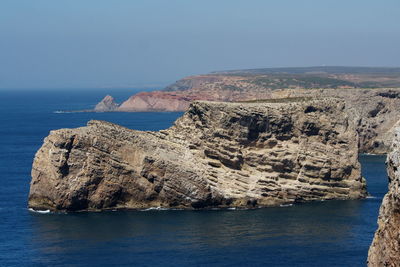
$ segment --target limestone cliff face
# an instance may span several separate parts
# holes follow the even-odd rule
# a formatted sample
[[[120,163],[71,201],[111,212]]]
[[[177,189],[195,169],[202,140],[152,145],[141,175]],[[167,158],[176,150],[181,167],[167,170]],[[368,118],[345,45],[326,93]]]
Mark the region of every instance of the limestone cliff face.
[[[317,89],[275,90],[272,94],[272,98],[289,97],[337,97],[345,100],[349,117],[354,120],[359,136],[359,147],[361,153],[385,154],[389,152],[391,143],[394,135],[394,130],[399,123],[400,117],[400,89],[390,89],[380,88],[378,89],[343,89],[339,90],[329,89]]]
[[[383,68],[325,66],[321,67],[285,68],[272,68],[226,71],[186,77],[172,84],[161,91],[139,93],[131,97],[115,110],[127,112],[144,111],[186,111],[190,103],[195,100],[220,101],[241,101],[267,99],[291,96],[326,97],[338,97],[343,99],[347,102],[348,114],[356,123],[357,130],[359,134],[359,144],[360,152],[367,153],[384,154],[388,152],[393,135],[393,130],[400,119],[400,109],[396,108],[400,105],[400,68]],[[102,110],[104,105],[100,105]]]
[[[400,109],[397,108],[400,104],[400,89],[387,89],[383,88],[375,89],[360,89],[356,88],[348,89],[279,89],[275,90],[255,88],[248,88],[241,84],[243,90],[232,90],[242,82],[232,83],[230,76],[230,82],[223,80],[208,79],[195,82],[188,78],[188,82],[192,86],[190,90],[176,91],[160,91],[139,93],[131,97],[119,107],[112,104],[107,104],[104,100],[97,105],[95,110],[100,111],[185,111],[193,100],[224,101],[242,101],[260,99],[271,99],[293,97],[310,97],[314,98],[327,97],[336,97],[346,100],[346,110],[349,116],[354,120],[359,136],[359,144],[360,152],[365,153],[386,154],[389,150],[394,130],[400,123]],[[222,84],[229,89],[221,89]],[[216,84],[208,84],[212,82]]]
[[[394,140],[389,154],[387,158],[387,164],[389,180],[389,189],[383,200],[380,210],[378,220],[378,228],[376,232],[368,254],[368,266],[399,266],[400,262],[400,169],[400,128],[396,128]]]
[[[280,103],[240,103],[194,102],[183,116],[169,129],[157,132],[144,132],[131,130],[107,122],[92,121],[85,127],[52,131],[36,155],[34,160],[29,198],[29,206],[35,209],[66,210],[72,211],[81,210],[127,209],[158,207],[195,208],[220,207],[249,207],[274,205],[317,200],[362,198],[366,196],[365,182],[360,173],[360,165],[358,161],[357,135],[352,120],[346,115],[344,102],[336,99]]]

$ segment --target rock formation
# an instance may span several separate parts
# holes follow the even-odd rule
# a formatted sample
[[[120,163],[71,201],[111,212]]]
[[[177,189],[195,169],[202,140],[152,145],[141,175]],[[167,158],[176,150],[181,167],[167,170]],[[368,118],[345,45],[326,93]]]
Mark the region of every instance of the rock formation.
[[[271,90],[267,90],[259,86],[252,86],[243,90],[235,84],[241,82],[239,77],[226,77],[218,75],[214,76],[201,76],[189,77],[177,82],[176,85],[172,85],[163,91],[143,92],[134,95],[120,105],[118,111],[130,112],[145,111],[186,111],[189,106],[190,102],[197,100],[216,101],[241,101],[270,98],[271,94]],[[178,89],[175,91],[170,91],[173,89]]]
[[[95,106],[94,111],[99,112],[103,112],[114,111],[118,108],[118,104],[117,104],[112,96],[108,95],[107,95]]]
[[[387,164],[389,180],[389,189],[383,200],[380,210],[378,220],[378,228],[376,232],[368,254],[368,266],[399,266],[400,262],[400,128],[396,128],[395,135],[391,150],[387,158]]]
[[[245,101],[257,99],[275,99],[291,97],[310,97],[314,98],[329,97],[335,97],[343,99],[347,102],[346,110],[351,118],[355,121],[357,130],[359,134],[359,147],[361,153],[386,154],[389,150],[394,130],[399,123],[400,117],[400,109],[396,108],[400,105],[400,89],[383,89],[280,89],[257,94],[246,94],[247,90],[240,93],[234,93],[230,91],[220,91],[219,94],[206,91],[202,93],[194,93],[190,91],[180,92],[159,91],[138,93],[127,100],[120,107],[113,109],[109,107],[109,111],[183,111],[187,109],[191,101],[197,100],[222,101]],[[105,107],[100,111],[107,111]],[[103,102],[98,105],[104,106]]]
[[[398,124],[400,119],[400,89],[387,89],[383,88],[373,89],[359,89],[303,89],[289,90],[285,89],[273,91],[271,98],[292,97],[337,97],[345,100],[349,117],[353,119],[356,125],[357,131],[359,135],[359,147],[361,153],[386,154],[389,150],[394,134],[394,130]]]
[[[183,111],[187,109],[191,101],[195,100],[198,98],[167,92],[154,91],[152,92],[141,92],[132,96],[127,100],[121,104],[117,111],[137,112],[144,111]]]
[[[99,121],[90,121],[86,127],[52,131],[36,154],[32,170],[32,178],[29,199],[29,208],[74,211],[83,210],[130,209],[156,207],[192,208],[225,207],[250,207],[275,205],[318,200],[341,199],[358,199],[366,196],[365,180],[361,177],[358,159],[357,136],[354,124],[345,111],[345,101],[333,99],[292,101],[294,99],[286,99],[279,103],[240,103],[194,102],[183,116],[169,129],[157,132],[145,132],[132,130],[110,123]]]
[[[400,88],[391,88],[400,86],[400,68],[370,68],[348,67],[312,67],[308,68],[289,68],[245,70],[231,71],[186,77],[167,87],[163,91],[143,92],[132,96],[119,107],[112,106],[109,110],[130,112],[135,111],[185,111],[193,100],[222,101],[242,101],[289,97],[338,97],[344,99],[347,103],[349,117],[353,118],[356,123],[358,132],[360,137],[359,142],[360,152],[365,153],[384,154],[388,152],[393,135],[393,130],[400,118],[400,109],[396,108],[400,105]],[[101,110],[106,111],[107,107]]]

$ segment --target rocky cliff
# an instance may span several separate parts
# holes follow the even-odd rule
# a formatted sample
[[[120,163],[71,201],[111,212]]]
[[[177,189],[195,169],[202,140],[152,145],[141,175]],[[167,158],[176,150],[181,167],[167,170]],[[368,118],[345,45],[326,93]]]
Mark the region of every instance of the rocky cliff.
[[[387,165],[389,180],[389,189],[383,200],[380,210],[378,220],[378,228],[376,232],[368,254],[368,266],[399,266],[400,262],[400,169],[400,128],[396,128],[394,140],[391,150],[387,158]]]
[[[155,91],[151,92],[141,92],[132,96],[127,100],[122,103],[116,110],[117,111],[137,112],[144,111],[183,111],[187,109],[191,101],[201,98],[200,96],[196,97],[192,97],[181,94],[177,94],[172,92],[166,92]]]
[[[185,111],[193,100],[222,101],[244,101],[276,98],[295,97],[336,97],[344,99],[347,103],[347,111],[350,117],[355,121],[360,138],[359,142],[360,152],[367,153],[384,154],[388,152],[393,135],[393,130],[398,124],[400,117],[400,109],[396,108],[400,105],[400,68],[374,68],[352,67],[312,67],[308,68],[286,68],[245,70],[231,71],[186,77],[167,87],[163,91],[143,92],[132,96],[120,106],[99,103],[101,111]]]
[[[161,91],[143,92],[133,95],[129,99],[122,103],[120,107],[115,109],[117,111],[133,112],[142,111],[186,111],[189,106],[190,102],[197,100],[216,101],[241,101],[270,98],[271,94],[271,90],[267,90],[261,86],[250,86],[242,81],[243,77],[236,77],[217,75],[204,75],[202,76],[194,76],[185,78]]]
[[[82,210],[129,209],[156,207],[195,208],[220,207],[250,207],[276,205],[307,201],[337,199],[355,199],[365,197],[366,193],[365,182],[360,173],[360,165],[358,161],[357,136],[354,124],[345,111],[345,102],[335,99],[293,101],[288,98],[280,103],[240,103],[194,102],[183,116],[169,129],[157,132],[145,132],[130,130],[114,124],[100,121],[90,121],[85,128],[53,130],[37,153],[33,164],[29,203],[30,208],[73,211]]]
[[[228,90],[214,91],[203,91],[199,90],[195,92],[191,91],[165,91],[145,92],[137,94],[131,97],[120,106],[113,106],[113,108],[107,108],[112,105],[100,103],[101,111],[145,111],[182,111],[186,110],[191,102],[195,100],[224,101],[245,101],[271,99],[277,99],[291,97],[309,97],[313,98],[330,97],[342,98],[346,103],[346,111],[356,124],[357,131],[359,134],[359,147],[361,153],[386,154],[389,150],[394,130],[400,124],[400,109],[396,108],[400,105],[400,89],[393,88],[389,89],[385,88],[367,89],[354,88],[350,89],[283,89],[247,92],[249,91],[232,91]]]
[[[359,147],[361,153],[386,154],[389,150],[394,134],[394,130],[399,123],[400,117],[400,89],[388,89],[384,88],[366,89],[355,88],[353,89],[300,89],[290,90],[286,89],[278,90],[274,90],[271,95],[271,98],[293,97],[335,97],[340,98],[346,101],[346,109],[349,116],[354,120],[359,136]]]
[[[102,112],[115,111],[118,107],[119,106],[115,101],[113,97],[109,95],[107,95],[95,106],[94,111],[98,112]]]

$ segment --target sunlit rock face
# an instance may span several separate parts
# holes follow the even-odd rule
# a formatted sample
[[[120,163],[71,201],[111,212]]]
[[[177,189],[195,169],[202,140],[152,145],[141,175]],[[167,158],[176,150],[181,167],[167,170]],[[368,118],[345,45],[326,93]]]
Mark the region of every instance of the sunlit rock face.
[[[345,89],[280,89],[272,90],[268,88],[263,88],[242,84],[240,88],[234,90],[232,77],[223,79],[219,80],[208,79],[202,82],[192,83],[199,87],[190,87],[186,90],[143,92],[133,95],[119,106],[112,101],[107,97],[96,106],[95,111],[122,111],[127,112],[150,111],[186,111],[192,101],[198,100],[217,101],[226,101],[228,102],[267,99],[276,99],[292,97],[309,97],[317,99],[323,97],[334,97],[342,99],[346,102],[346,111],[349,117],[353,118],[359,137],[359,148],[361,153],[384,154],[388,153],[393,135],[394,130],[400,123],[400,109],[396,108],[400,105],[400,89],[387,89],[383,88],[373,89],[361,89],[357,88]],[[241,83],[235,80],[236,85]],[[181,88],[176,86],[171,89]],[[186,88],[182,84],[182,88]]]
[[[36,154],[33,165],[29,202],[30,208],[66,211],[118,209],[135,209],[158,207],[192,209],[218,207],[258,207],[319,200],[342,199],[358,199],[366,196],[365,180],[361,176],[358,158],[358,137],[353,120],[348,117],[344,100],[327,98],[322,100],[286,99],[273,103],[243,103],[197,102],[192,103],[186,113],[169,129],[156,132],[135,131],[113,124],[101,121],[90,121],[86,127],[52,131]]]
[[[391,150],[387,158],[387,167],[389,179],[389,189],[383,200],[380,210],[378,220],[378,227],[369,251],[368,260],[368,266],[400,266],[400,170],[400,128],[395,129],[395,135]]]
[[[117,104],[112,96],[108,95],[104,97],[101,102],[100,102],[95,106],[94,111],[99,112],[105,112],[112,111],[116,111],[119,105]]]
[[[389,150],[394,130],[400,123],[400,68],[337,67],[325,67],[254,69],[216,72],[207,74],[185,77],[168,86],[161,91],[143,92],[134,95],[117,107],[100,101],[98,109],[102,111],[122,111],[126,112],[145,111],[186,111],[192,101],[199,100],[230,102],[291,97],[310,97],[314,98],[329,97],[337,97],[346,101],[346,110],[348,114],[354,121],[359,137],[359,148],[361,153],[386,154]]]
[[[400,104],[400,89],[387,89],[383,88],[373,89],[315,89],[275,90],[272,95],[271,98],[290,97],[334,97],[342,99],[346,102],[346,111],[349,117],[354,121],[359,137],[359,148],[361,153],[388,154],[394,134],[394,129],[400,125],[400,110],[398,107]]]

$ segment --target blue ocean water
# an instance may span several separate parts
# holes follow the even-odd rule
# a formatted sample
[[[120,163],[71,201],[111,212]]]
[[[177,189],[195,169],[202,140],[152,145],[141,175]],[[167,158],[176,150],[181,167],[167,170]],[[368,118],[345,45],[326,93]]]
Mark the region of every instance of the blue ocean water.
[[[199,266],[203,265],[230,266],[365,266],[366,257],[376,226],[377,215],[381,200],[387,189],[387,181],[384,156],[360,156],[363,174],[368,182],[368,190],[373,197],[364,200],[316,202],[292,206],[251,210],[224,210],[190,211],[165,210],[103,212],[99,213],[43,214],[30,212],[27,208],[31,164],[35,153],[50,130],[59,128],[84,126],[89,119],[101,119],[117,123],[127,127],[142,130],[156,130],[168,128],[181,113],[53,113],[58,110],[76,110],[90,108],[108,92],[104,90],[76,90],[72,91],[0,91],[0,266],[99,266],[110,265],[161,266]],[[132,94],[133,90],[114,90],[110,93],[120,101]]]

